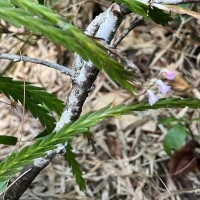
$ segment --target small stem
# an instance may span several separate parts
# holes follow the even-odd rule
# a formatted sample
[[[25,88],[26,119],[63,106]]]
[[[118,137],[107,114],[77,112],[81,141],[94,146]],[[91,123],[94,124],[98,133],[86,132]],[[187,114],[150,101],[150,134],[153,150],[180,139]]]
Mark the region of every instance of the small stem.
[[[136,26],[140,24],[144,21],[143,17],[141,17],[131,22],[130,26],[126,29],[125,30],[117,39],[112,46],[114,48],[116,48],[119,43],[127,36],[129,32],[133,30]]]
[[[152,0],[151,4],[152,3],[163,4],[170,4],[174,5],[181,4],[193,3],[197,3],[200,2],[200,0]],[[141,0],[141,2],[146,2],[149,0]]]
[[[157,79],[158,81],[162,76],[162,72],[160,72],[157,76],[157,77],[152,80],[152,78],[149,82],[149,83],[144,84],[148,86],[146,87],[144,87],[144,88],[141,92],[137,93],[135,93],[136,96],[140,96],[146,93],[147,91],[148,90],[152,88],[156,83]]]
[[[18,62],[22,61],[27,62],[39,64],[58,70],[63,73],[70,76],[74,76],[74,71],[64,66],[60,65],[59,64],[44,60],[36,58],[34,58],[26,56],[21,56],[13,54],[4,53],[0,53],[0,59],[4,59],[11,60],[14,62]]]

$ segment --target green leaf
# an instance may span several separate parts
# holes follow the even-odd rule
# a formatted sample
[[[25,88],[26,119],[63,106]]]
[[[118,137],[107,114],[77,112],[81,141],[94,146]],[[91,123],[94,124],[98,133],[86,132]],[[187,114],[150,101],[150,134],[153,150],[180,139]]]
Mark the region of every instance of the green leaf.
[[[129,72],[120,64],[109,56],[107,50],[99,43],[94,41],[85,35],[80,31],[76,28],[70,24],[65,22],[62,18],[51,10],[51,9],[39,4],[32,1],[22,0],[12,0],[13,6],[8,7],[0,3],[0,18],[5,20],[13,25],[18,27],[23,26],[34,33],[43,35],[53,42],[61,45],[65,47],[70,50],[77,52],[81,57],[87,61],[91,61],[99,70],[104,70],[112,80],[118,82],[121,86],[127,90],[132,94],[134,93],[134,88],[132,84],[128,81],[135,75]],[[18,8],[12,7],[14,6],[18,6]]]
[[[18,138],[14,137],[15,136],[10,136],[0,135],[0,144],[11,145],[15,145],[17,142]]]
[[[63,143],[63,144],[72,140],[74,137],[83,133],[87,133],[89,128],[95,125],[105,119],[109,117],[130,114],[136,111],[141,111],[149,109],[172,108],[183,107],[187,106],[190,108],[200,108],[200,99],[186,99],[174,98],[172,99],[161,99],[156,103],[152,106],[147,103],[138,103],[127,105],[119,105],[112,108],[111,105],[105,107],[96,112],[83,115],[76,122],[67,124],[60,130],[58,132],[54,132],[44,138],[38,138],[31,146],[27,146],[22,149],[18,153],[14,152],[8,156],[5,160],[0,163],[0,182],[8,179],[12,175],[20,171],[25,164],[29,164],[33,163],[33,159],[38,158],[45,155],[49,155],[49,150],[56,149],[58,144]],[[183,145],[186,133],[184,127],[179,125],[179,127],[175,127],[176,133],[172,135],[173,139],[168,139],[171,133],[168,134],[165,139],[167,142],[165,146],[167,152],[171,153],[171,148],[175,149],[179,148]],[[77,163],[75,163],[74,173],[78,173],[77,178],[82,188],[84,188],[84,184],[81,178],[81,173],[77,172],[78,168]],[[74,156],[69,153],[68,155],[72,166]],[[71,151],[71,147],[69,147],[69,151]]]
[[[200,117],[196,118],[193,118],[192,121],[200,121]]]
[[[0,5],[3,7],[13,7],[13,4],[9,3],[11,2],[7,0],[0,0]]]
[[[9,180],[5,180],[5,181],[0,182],[0,194],[1,196],[1,192],[2,194],[5,190],[7,186],[7,184]]]
[[[163,26],[169,25],[168,24],[171,20],[172,22],[172,18],[169,13],[167,13],[153,6],[154,7],[150,8],[152,7],[148,8],[149,12],[148,16],[149,14],[149,16],[155,23],[160,24]]]
[[[175,118],[177,117],[162,117],[164,118],[160,118],[158,121],[159,124],[167,124],[175,122],[178,122],[182,120],[180,119]]]
[[[44,0],[38,0],[39,4],[45,5],[44,4]]]
[[[73,152],[72,153],[72,148],[70,144],[68,142],[66,149],[65,158],[67,161],[69,165],[69,167],[71,167],[73,175],[75,176],[77,184],[79,185],[80,190],[84,190],[86,188],[85,181],[82,175],[82,172],[78,163],[75,158],[75,156]]]
[[[55,126],[55,122],[56,122],[54,118],[49,111],[49,110],[54,111],[59,115],[61,115],[61,113],[64,107],[64,103],[60,100],[56,98],[53,94],[47,93],[43,88],[34,86],[29,83],[26,82],[25,89],[25,109],[28,110],[32,113],[33,117],[38,118],[43,126],[46,127],[46,131],[50,133],[52,132]],[[13,99],[17,102],[20,102],[23,106],[24,96],[24,82],[22,81],[15,81],[8,77],[2,77],[0,74],[0,92],[6,95],[8,98]],[[47,109],[42,105],[44,105],[49,109]]]
[[[160,24],[164,26],[168,24],[168,22],[172,20],[169,13],[164,12],[164,11],[157,8],[153,6],[147,5],[137,0],[114,0],[118,3],[122,3],[128,7],[131,11],[138,14],[142,16],[146,19],[152,19],[155,23]]]
[[[184,145],[186,136],[186,131],[184,126],[180,125],[177,125],[175,126],[168,131],[164,139],[163,144],[165,150],[167,154],[171,156],[172,154],[171,150],[178,150]]]

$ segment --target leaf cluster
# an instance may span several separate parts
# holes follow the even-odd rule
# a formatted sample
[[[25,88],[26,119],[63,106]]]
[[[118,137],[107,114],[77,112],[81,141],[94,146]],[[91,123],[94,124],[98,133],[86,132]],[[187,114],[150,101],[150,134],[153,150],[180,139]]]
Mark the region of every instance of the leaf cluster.
[[[0,92],[2,93],[10,99],[12,98],[13,99],[17,102],[19,102],[23,105],[25,105],[25,109],[30,111],[32,113],[33,117],[38,118],[42,125],[42,126],[46,128],[45,133],[51,133],[54,129],[56,121],[52,115],[51,111],[55,111],[60,116],[62,112],[64,107],[64,103],[60,100],[56,98],[53,94],[46,92],[43,88],[34,86],[27,82],[25,84],[25,88],[24,86],[24,82],[22,81],[15,81],[11,78],[7,77],[4,77],[0,75]],[[24,87],[25,89],[25,97],[24,96]]]
[[[0,0],[0,18],[4,20],[17,27],[21,27],[22,26],[36,34],[41,34],[46,37],[51,41],[59,44],[72,51],[76,52],[84,59],[88,61],[90,60],[99,70],[104,70],[108,75],[111,79],[119,83],[122,87],[126,89],[133,94],[134,90],[133,86],[128,80],[134,75],[129,72],[121,65],[115,60],[110,57],[109,56],[106,50],[100,43],[96,42],[85,35],[75,27],[70,24],[65,22],[58,14],[54,13],[51,9],[33,1],[21,0]]]
[[[169,13],[164,12],[164,11],[157,8],[151,5],[147,5],[143,3],[138,0],[114,0],[118,3],[122,3],[128,7],[131,11],[138,14],[142,16],[146,19],[150,19],[154,21],[155,23],[160,24],[164,26],[168,24],[168,22],[172,20],[172,19]]]
[[[135,111],[141,111],[149,109],[170,108],[179,107],[183,107],[187,106],[195,109],[200,108],[200,100],[196,99],[186,99],[175,98],[171,99],[162,99],[152,106],[149,105],[149,103],[139,103],[127,105],[119,105],[112,108],[110,105],[99,110],[93,113],[88,113],[82,116],[77,120],[74,123],[70,123],[66,125],[60,130],[58,132],[54,132],[44,138],[40,138],[36,140],[37,141],[30,146],[24,147],[19,153],[15,152],[8,156],[5,160],[0,163],[0,183],[10,178],[11,176],[20,171],[23,166],[29,164],[33,163],[34,159],[46,156],[49,156],[49,151],[52,150],[52,155],[57,144],[68,142],[72,140],[76,135],[83,133],[88,132],[89,128],[96,125],[96,124],[109,117],[118,117],[125,114],[129,114]],[[74,156],[70,153],[70,159],[68,156],[68,161],[70,161],[72,168],[74,164],[72,164]],[[80,178],[81,174],[76,169],[72,172]],[[84,185],[82,181],[80,181],[82,185],[81,188]],[[69,147],[69,152],[72,149]],[[79,173],[79,175],[75,174]]]
[[[164,149],[169,156],[171,156],[173,150],[178,150],[182,148],[185,144],[187,135],[193,140],[193,143],[195,141],[199,143],[199,136],[193,135],[191,128],[190,130],[190,125],[192,121],[199,121],[200,119],[200,118],[192,118],[188,116],[181,117],[181,118],[173,116],[169,117],[166,117],[159,119],[158,123],[166,125],[167,129],[167,132],[163,140],[163,145]]]
[[[72,150],[73,150],[71,145],[68,143],[66,147],[66,149],[65,158],[68,163],[69,167],[71,167],[73,175],[75,176],[77,184],[79,185],[80,190],[84,190],[86,186],[85,183],[85,181],[82,175],[82,172],[78,163],[75,158],[75,156]]]
[[[174,128],[169,129],[164,139],[163,144],[164,150],[165,150],[167,154],[171,156],[172,154],[172,150],[177,150],[179,149],[184,145],[186,136],[186,130],[184,126],[179,124],[173,127]]]

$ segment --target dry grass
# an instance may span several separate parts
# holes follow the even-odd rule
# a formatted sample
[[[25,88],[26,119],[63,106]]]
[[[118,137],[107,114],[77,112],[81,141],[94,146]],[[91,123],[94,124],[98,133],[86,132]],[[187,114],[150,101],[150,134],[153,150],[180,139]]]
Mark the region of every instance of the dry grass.
[[[184,109],[167,109],[151,111],[139,112],[116,119],[108,119],[92,129],[95,138],[97,154],[94,153],[91,146],[87,144],[87,140],[81,136],[74,139],[73,146],[87,182],[87,188],[84,192],[80,191],[71,172],[63,158],[59,156],[54,158],[52,162],[37,178],[21,199],[37,200],[46,199],[82,199],[100,199],[104,200],[111,199],[141,200],[152,199],[160,200],[169,199],[174,200],[195,199],[199,198],[200,175],[198,171],[198,163],[195,171],[186,174],[182,173],[182,179],[174,181],[171,177],[167,163],[170,159],[163,149],[162,141],[167,131],[167,127],[157,123],[160,117],[169,116],[186,116],[193,111],[185,107]],[[200,98],[200,56],[199,52],[200,46],[200,22],[191,18],[181,21],[177,16],[175,21],[169,27],[161,27],[149,21],[135,28],[118,47],[126,57],[132,60],[140,68],[142,75],[141,80],[145,81],[155,76],[161,68],[167,66],[177,73],[177,79],[171,83],[173,89],[168,96],[176,96]],[[0,70],[5,69],[5,74],[16,79],[23,79],[24,75],[28,81],[44,87],[65,101],[71,87],[71,83],[69,78],[52,69],[34,64],[20,62],[15,64],[5,60],[0,60]],[[73,64],[73,54],[43,38],[33,37],[26,43],[19,41],[28,37],[23,35],[17,37],[19,31],[13,27],[9,27],[17,34],[3,34],[1,38],[0,51],[26,55],[33,57],[51,60],[69,66]],[[145,96],[138,98],[132,97],[126,92],[122,90],[104,74],[100,73],[95,83],[95,87],[83,108],[83,112],[94,111],[106,105],[114,100],[114,104],[135,102],[145,100]],[[105,9],[110,4],[107,0],[89,1],[67,0],[53,6],[56,10],[66,17],[71,15],[75,16],[72,21],[79,29],[84,29],[93,18],[93,14]],[[10,110],[6,104],[0,102],[0,121],[1,135],[8,135],[19,136],[22,119],[22,106],[18,105],[16,110]],[[38,122],[29,113],[25,113],[24,120],[22,141],[24,145],[29,144],[42,128]],[[0,159],[17,148],[15,147],[1,146]],[[118,35],[125,28],[129,26],[131,20],[137,16],[132,15],[127,17],[120,28]],[[200,125],[196,122],[191,122],[191,129],[195,135],[200,133]],[[199,110],[193,112],[193,116],[199,117]],[[0,96],[0,101],[8,101],[4,96]],[[76,5],[69,7],[72,3]]]

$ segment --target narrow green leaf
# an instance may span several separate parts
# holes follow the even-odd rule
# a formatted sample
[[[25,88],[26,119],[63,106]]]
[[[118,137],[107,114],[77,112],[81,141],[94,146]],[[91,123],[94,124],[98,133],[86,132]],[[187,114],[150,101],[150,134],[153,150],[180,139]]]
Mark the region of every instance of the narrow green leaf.
[[[0,163],[1,166],[2,164],[2,167],[1,172],[4,170],[2,169],[7,167],[9,169],[10,166],[13,161],[16,157],[16,152],[12,152],[9,156],[8,155],[4,161]]]
[[[10,179],[17,173],[21,171],[23,168],[23,167],[16,168],[14,167],[11,169],[10,169],[2,171],[1,172],[0,180],[3,181]],[[23,164],[22,166],[24,166]]]
[[[107,51],[101,44],[94,41],[82,33],[82,32],[72,25],[65,22],[60,16],[55,13],[49,8],[34,2],[25,0],[10,0],[14,5],[20,8],[4,7],[0,2],[0,18],[1,18],[15,26],[19,27],[20,25],[37,34],[41,34],[43,35],[53,42],[60,44],[68,49],[76,52],[86,61],[90,60],[94,65],[94,66],[100,70],[104,70],[108,75],[111,79],[117,82],[124,88],[134,95],[134,89],[133,85],[128,81],[135,75],[129,72],[120,64],[109,56]]]
[[[168,131],[164,139],[163,144],[165,150],[167,154],[171,156],[172,154],[172,150],[177,150],[179,149],[184,145],[186,136],[186,131],[184,126],[180,125],[177,125],[175,126]]]
[[[73,152],[72,153],[72,148],[70,144],[68,144],[66,148],[65,158],[67,161],[69,165],[69,167],[71,167],[73,175],[75,176],[77,184],[79,185],[80,190],[84,190],[86,188],[85,181],[82,175],[82,172],[78,163],[75,158],[75,156]]]
[[[34,86],[27,82],[25,88],[25,109],[30,111],[34,117],[39,119],[42,125],[46,128],[45,132],[49,134],[54,130],[56,120],[54,118],[51,114],[51,111],[55,111],[59,116],[61,114],[64,107],[64,103],[60,100],[56,98],[53,94],[47,93],[43,88]],[[17,102],[20,102],[23,106],[24,96],[24,85],[23,81],[15,81],[8,77],[4,77],[0,75],[0,92],[6,95],[8,98],[13,99]]]
[[[10,136],[0,135],[0,144],[11,145],[16,145],[18,138],[14,137],[15,136]]]
[[[142,16],[146,19],[150,18],[151,19],[158,24],[160,24],[164,26],[168,24],[168,22],[172,20],[169,13],[167,13],[153,6],[147,5],[137,0],[114,0],[118,3],[122,3],[126,5],[131,11],[138,14]]]
[[[175,122],[178,122],[182,120],[175,118],[177,117],[162,117],[164,118],[160,118],[158,121],[159,124],[167,124]]]
[[[200,121],[200,117],[198,118],[193,118],[192,121]]]
[[[47,19],[49,20],[47,21],[50,21],[55,24],[62,19],[59,15],[55,13],[49,8],[45,6],[39,4],[33,1],[21,0],[10,0],[11,2],[12,3],[17,6],[26,10],[29,10],[31,14],[32,13],[33,13],[39,17],[43,17]]]
[[[0,0],[0,5],[3,7],[13,7],[13,4],[9,3],[11,2],[7,0]]]
[[[5,188],[6,190],[7,184],[9,180],[5,180],[5,181],[0,182],[0,193],[4,192]]]
[[[15,152],[8,156],[5,160],[0,163],[0,182],[6,180],[15,173],[20,171],[24,164],[28,164],[32,163],[34,158],[42,156],[48,153],[48,151],[53,149],[58,144],[68,142],[70,141],[77,135],[88,132],[89,127],[94,125],[109,117],[127,114],[130,114],[136,111],[140,111],[149,109],[170,108],[184,107],[187,106],[191,108],[200,108],[200,99],[186,99],[174,98],[172,99],[160,99],[157,103],[152,106],[149,105],[149,103],[138,103],[127,105],[119,105],[115,107],[111,108],[110,106],[103,108],[99,111],[81,116],[79,120],[76,120],[81,123],[70,123],[65,125],[62,129],[57,132],[54,132],[44,138],[40,138],[34,143],[30,146],[25,147],[25,150],[22,149],[21,151],[17,153]],[[170,130],[165,139],[165,147],[166,151],[170,154],[172,149],[179,149],[184,143],[186,133],[183,126],[179,125],[178,127],[174,127],[174,129]],[[77,177],[77,181],[80,185],[80,188],[84,188],[84,185],[81,174],[76,162],[74,168],[74,173]],[[69,152],[68,156],[71,162],[71,167],[72,167],[74,156]],[[71,151],[71,147],[69,147],[69,151]]]
[[[44,0],[38,0],[39,4],[44,5]]]

